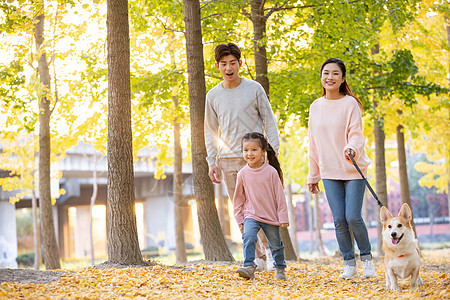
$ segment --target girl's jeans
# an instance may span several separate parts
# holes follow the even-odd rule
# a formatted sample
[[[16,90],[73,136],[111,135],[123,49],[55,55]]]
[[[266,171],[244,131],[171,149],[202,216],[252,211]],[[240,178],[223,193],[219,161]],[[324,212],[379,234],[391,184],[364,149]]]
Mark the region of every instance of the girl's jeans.
[[[363,179],[349,180],[339,180],[323,179],[326,196],[333,216],[335,228],[335,232],[339,247],[344,259],[344,265],[356,266],[355,256],[353,248],[352,239],[349,228],[351,229],[356,240],[362,261],[370,260],[372,258],[371,251],[371,247],[366,226],[362,218],[361,213],[365,189],[365,183]]]
[[[244,260],[243,267],[247,266],[254,265],[255,253],[255,247],[258,241],[257,236],[258,231],[262,228],[267,238],[269,247],[271,251],[274,261],[274,266],[277,268],[285,268],[286,264],[284,258],[284,247],[281,238],[279,230],[279,226],[277,226],[261,222],[255,220],[247,217],[244,221],[243,246],[244,254]]]

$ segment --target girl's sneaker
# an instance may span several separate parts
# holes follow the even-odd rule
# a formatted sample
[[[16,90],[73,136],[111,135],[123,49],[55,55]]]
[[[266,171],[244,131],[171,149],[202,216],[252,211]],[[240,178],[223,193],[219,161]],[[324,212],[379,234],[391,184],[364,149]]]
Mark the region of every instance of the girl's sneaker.
[[[356,266],[344,265],[344,271],[341,275],[340,273],[340,278],[347,279],[351,279],[358,275],[357,274]]]
[[[238,268],[236,272],[238,273],[240,277],[246,278],[249,279],[254,277],[254,273],[256,269],[256,265],[252,265],[248,266],[243,266]]]
[[[287,280],[287,278],[285,274],[285,268],[276,268],[275,271],[275,278],[278,280]]]
[[[373,260],[365,260],[367,261],[363,261],[363,277],[372,277],[376,276],[376,273],[374,265],[372,261]]]

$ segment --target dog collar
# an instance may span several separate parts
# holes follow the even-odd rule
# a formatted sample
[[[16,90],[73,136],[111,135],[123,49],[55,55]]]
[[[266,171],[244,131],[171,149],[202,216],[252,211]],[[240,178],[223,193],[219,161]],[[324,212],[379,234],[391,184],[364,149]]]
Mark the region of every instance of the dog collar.
[[[398,256],[399,258],[404,257],[410,255],[410,253],[409,253],[407,254],[406,254]]]

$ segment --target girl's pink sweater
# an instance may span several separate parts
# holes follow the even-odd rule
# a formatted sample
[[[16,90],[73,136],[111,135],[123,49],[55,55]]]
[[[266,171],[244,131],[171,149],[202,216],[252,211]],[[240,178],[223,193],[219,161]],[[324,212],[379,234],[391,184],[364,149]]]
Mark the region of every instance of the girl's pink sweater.
[[[275,168],[265,162],[260,168],[252,168],[247,165],[238,172],[235,192],[233,200],[234,212],[235,218],[238,224],[243,224],[245,218],[251,218],[257,221],[278,226],[283,223],[289,223],[286,200],[282,184]]]
[[[365,139],[362,130],[362,121],[361,110],[355,98],[348,95],[338,100],[328,100],[322,97],[314,101],[310,106],[309,129],[309,166],[308,183],[317,183],[322,179],[332,179],[343,180],[360,179],[362,178],[352,163],[345,159],[344,151],[349,148],[356,151],[355,160],[363,173],[367,178],[367,168],[370,163],[370,159],[366,155],[364,151]]]

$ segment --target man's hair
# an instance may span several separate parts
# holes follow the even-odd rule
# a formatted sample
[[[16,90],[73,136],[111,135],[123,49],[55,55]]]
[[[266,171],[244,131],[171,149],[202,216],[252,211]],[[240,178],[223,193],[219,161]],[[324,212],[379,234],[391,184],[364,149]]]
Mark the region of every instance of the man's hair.
[[[215,47],[215,59],[217,63],[219,62],[222,57],[226,56],[231,55],[235,56],[239,61],[241,57],[241,51],[239,47],[235,44],[233,43],[230,43],[226,44],[221,44]]]

